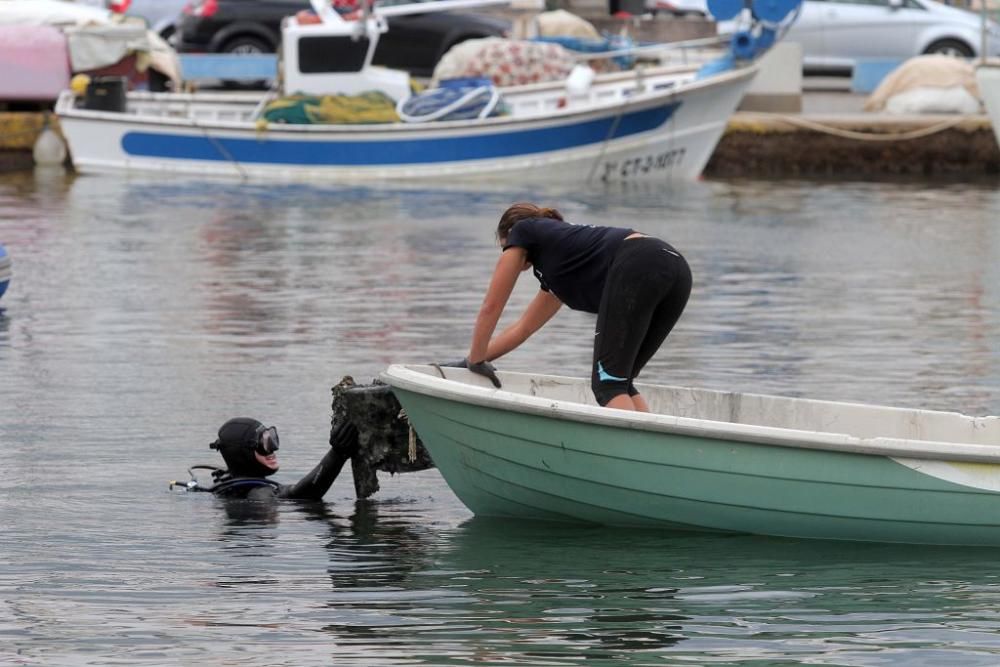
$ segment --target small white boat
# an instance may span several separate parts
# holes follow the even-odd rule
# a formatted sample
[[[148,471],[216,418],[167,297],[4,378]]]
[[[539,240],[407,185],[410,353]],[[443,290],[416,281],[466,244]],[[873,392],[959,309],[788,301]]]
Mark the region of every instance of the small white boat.
[[[928,544],[1000,546],[1000,417],[971,417],[960,414],[652,385],[640,386],[653,412],[644,414],[598,407],[591,396],[589,380],[502,371],[502,390],[464,369],[392,365],[382,375],[400,401],[416,431],[451,489],[477,515],[522,519],[744,533],[801,538]]]
[[[757,65],[742,62],[713,73],[693,67],[649,67],[626,72],[596,75],[584,89],[568,88],[565,81],[499,89],[507,114],[494,117],[415,123],[293,125],[267,122],[260,116],[268,99],[258,95],[129,93],[124,110],[87,109],[80,99],[67,90],[55,107],[77,171],[139,170],[234,176],[246,179],[350,181],[513,177],[517,179],[607,182],[688,179],[700,174],[755,73]],[[396,97],[409,89],[403,74],[370,65],[385,16],[414,10],[390,6],[359,22],[347,22],[329,10],[321,23],[302,23],[294,16],[284,20],[281,59],[284,85],[290,91],[318,94],[384,90]],[[344,73],[345,51],[367,45],[364,57],[354,59],[357,69]],[[336,58],[316,59],[319,42]],[[356,39],[358,29],[367,30],[368,41]],[[438,2],[415,5],[422,11]]]

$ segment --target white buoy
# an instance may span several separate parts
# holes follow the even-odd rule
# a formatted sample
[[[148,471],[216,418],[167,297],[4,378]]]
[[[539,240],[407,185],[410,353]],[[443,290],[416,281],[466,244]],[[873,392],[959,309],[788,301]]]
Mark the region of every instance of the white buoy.
[[[66,146],[63,140],[50,126],[49,120],[46,116],[42,130],[33,146],[33,157],[36,165],[45,166],[61,165],[65,163],[67,152]]]
[[[584,64],[577,64],[570,72],[566,80],[566,86],[568,93],[574,96],[581,96],[585,95],[589,92],[595,76],[595,71],[590,67]]]

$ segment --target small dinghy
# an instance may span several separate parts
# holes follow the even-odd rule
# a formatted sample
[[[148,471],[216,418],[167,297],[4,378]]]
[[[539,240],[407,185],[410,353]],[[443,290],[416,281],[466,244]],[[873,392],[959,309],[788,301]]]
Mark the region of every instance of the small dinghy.
[[[665,386],[639,385],[653,412],[644,414],[598,407],[592,398],[589,380],[501,371],[502,390],[464,369],[394,364],[383,373],[448,485],[475,514],[494,517],[757,534],[788,537],[923,544],[1000,545],[1000,417],[974,417],[952,413]]]

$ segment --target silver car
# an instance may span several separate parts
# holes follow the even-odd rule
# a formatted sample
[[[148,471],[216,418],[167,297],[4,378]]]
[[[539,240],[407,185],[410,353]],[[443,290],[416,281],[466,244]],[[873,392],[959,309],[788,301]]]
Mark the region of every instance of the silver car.
[[[165,38],[170,38],[174,33],[179,23],[181,14],[188,0],[131,0],[126,11],[127,16],[138,16],[145,19],[150,29],[158,33]]]
[[[852,68],[858,59],[893,59],[904,60],[917,55],[938,53],[966,57],[979,56],[982,42],[981,19],[978,14],[948,6],[932,0],[804,0],[799,17],[790,27],[784,37],[784,41],[801,43],[803,50],[803,64],[806,69],[840,70]],[[990,19],[987,24],[987,49],[990,56],[1000,55],[1000,25]]]

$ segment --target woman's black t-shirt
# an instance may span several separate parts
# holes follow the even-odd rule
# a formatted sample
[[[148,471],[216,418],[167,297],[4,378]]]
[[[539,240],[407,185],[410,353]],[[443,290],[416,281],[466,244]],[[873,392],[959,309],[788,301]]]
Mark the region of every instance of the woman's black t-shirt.
[[[624,228],[573,224],[553,219],[531,218],[520,221],[513,226],[503,248],[520,247],[525,249],[541,288],[552,293],[563,303],[575,310],[597,313],[609,268],[621,242],[635,230]]]

